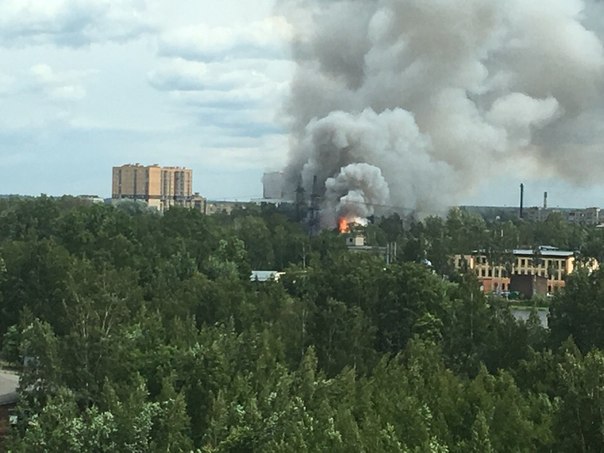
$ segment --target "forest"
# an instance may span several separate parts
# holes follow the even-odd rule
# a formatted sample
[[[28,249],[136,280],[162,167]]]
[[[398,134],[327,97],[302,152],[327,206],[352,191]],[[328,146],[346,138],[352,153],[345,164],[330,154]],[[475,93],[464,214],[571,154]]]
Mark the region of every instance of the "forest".
[[[376,255],[349,252],[340,233],[326,229],[312,238],[288,207],[249,206],[230,213],[205,216],[194,210],[173,208],[161,215],[131,202],[115,206],[92,204],[72,197],[52,198],[0,198],[0,364],[20,372],[19,403],[7,443],[9,451],[122,452],[602,452],[604,443],[604,269],[590,273],[581,268],[567,277],[566,288],[550,299],[549,329],[542,328],[535,314],[525,322],[514,319],[505,300],[485,297],[472,273],[455,273],[450,256],[482,248],[494,257],[513,247],[549,245],[577,251],[577,257],[604,258],[604,231],[568,224],[555,214],[538,224],[511,218],[488,221],[455,208],[447,216],[418,219],[393,214],[375,219],[365,228],[369,244],[397,243],[397,258],[389,264]],[[251,281],[251,270],[275,270],[285,272],[278,281]]]

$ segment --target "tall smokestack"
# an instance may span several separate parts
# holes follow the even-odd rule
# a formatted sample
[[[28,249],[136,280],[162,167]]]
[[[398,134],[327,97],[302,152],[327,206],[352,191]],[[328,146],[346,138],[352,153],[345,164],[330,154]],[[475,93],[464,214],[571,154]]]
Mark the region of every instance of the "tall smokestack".
[[[548,194],[547,191],[545,192],[544,193],[543,208],[546,209],[547,209],[547,198]]]
[[[519,218],[522,219],[523,217],[523,211],[524,193],[524,186],[521,182],[520,187],[520,201]]]

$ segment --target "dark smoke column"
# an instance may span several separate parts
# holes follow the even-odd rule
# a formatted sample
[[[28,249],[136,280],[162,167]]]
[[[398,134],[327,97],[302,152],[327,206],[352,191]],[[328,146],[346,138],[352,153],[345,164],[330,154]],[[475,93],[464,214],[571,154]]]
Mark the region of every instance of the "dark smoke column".
[[[584,4],[578,0],[545,1],[439,0],[280,0],[278,7],[297,31],[293,51],[297,66],[286,108],[290,116],[292,145],[285,174],[292,198],[300,181],[306,193],[311,193],[313,177],[317,177],[323,225],[332,227],[345,206],[362,217],[364,208],[379,210],[384,205],[433,213],[441,212],[496,174],[508,172],[530,178],[542,165],[571,182],[594,173],[593,160],[604,162],[599,150],[604,129],[592,127],[601,110],[604,75],[604,51],[599,37],[584,24]],[[569,148],[576,158],[569,162]],[[589,2],[590,8],[598,8],[597,3]]]

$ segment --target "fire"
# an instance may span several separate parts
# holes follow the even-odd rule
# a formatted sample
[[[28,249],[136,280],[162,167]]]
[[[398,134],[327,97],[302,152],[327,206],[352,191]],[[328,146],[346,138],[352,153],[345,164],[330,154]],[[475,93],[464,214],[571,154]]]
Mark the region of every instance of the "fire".
[[[350,232],[351,226],[357,225],[362,226],[367,226],[368,220],[360,217],[340,217],[338,220],[338,231],[341,233],[345,233]]]
[[[348,225],[348,221],[345,217],[341,217],[338,222],[338,229],[340,233],[345,233],[347,232],[349,228]]]

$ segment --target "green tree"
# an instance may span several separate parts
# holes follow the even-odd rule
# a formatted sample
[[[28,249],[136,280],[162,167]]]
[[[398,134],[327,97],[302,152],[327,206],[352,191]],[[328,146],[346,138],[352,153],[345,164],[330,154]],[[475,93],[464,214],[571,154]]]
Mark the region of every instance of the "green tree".
[[[601,451],[604,444],[604,394],[602,390],[604,386],[604,356],[601,351],[597,350],[589,353],[584,359],[567,353],[559,369],[561,389],[560,394],[560,408],[556,415],[555,422],[556,448],[560,451],[569,451],[592,452]]]
[[[604,333],[600,327],[604,321],[604,313],[601,309],[604,299],[604,269],[591,273],[586,268],[580,268],[567,277],[565,289],[554,296],[550,310],[549,325],[551,332],[551,339],[555,347],[571,336],[580,350],[585,352],[594,347],[604,348]]]
[[[159,452],[183,452],[192,450],[192,442],[190,436],[190,421],[186,411],[186,403],[183,394],[176,392],[170,378],[165,378],[162,385],[162,390],[159,396],[159,408],[153,424],[151,450]]]
[[[112,438],[116,430],[115,420],[112,414],[108,412],[100,412],[95,408],[87,408],[81,413],[72,394],[64,389],[55,396],[49,399],[48,403],[37,413],[28,419],[26,428],[22,436],[14,436],[9,439],[8,450],[16,452],[47,451],[80,452],[87,451],[103,452],[126,451],[119,448]]]
[[[489,427],[483,412],[479,411],[472,426],[471,439],[466,451],[473,453],[493,453],[494,451],[490,438]]]

